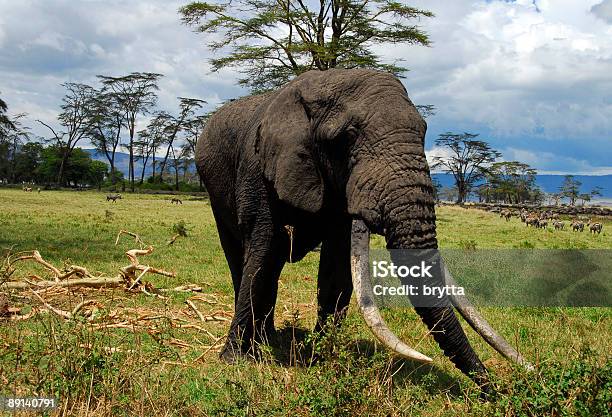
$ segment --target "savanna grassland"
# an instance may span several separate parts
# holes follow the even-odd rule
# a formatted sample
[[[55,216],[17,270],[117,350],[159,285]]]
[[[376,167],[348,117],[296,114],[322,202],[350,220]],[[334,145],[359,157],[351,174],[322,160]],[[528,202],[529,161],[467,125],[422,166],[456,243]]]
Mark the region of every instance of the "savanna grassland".
[[[389,325],[399,336],[435,360],[431,367],[395,359],[375,342],[352,303],[347,320],[339,330],[317,340],[309,334],[316,315],[316,291],[317,253],[311,253],[302,262],[286,266],[281,277],[275,320],[279,333],[264,347],[259,361],[225,365],[216,358],[232,314],[233,294],[230,276],[218,239],[211,208],[206,200],[184,196],[182,205],[171,205],[169,196],[127,195],[116,203],[106,202],[104,193],[45,191],[39,194],[13,190],[0,190],[0,245],[4,255],[35,249],[54,266],[77,265],[85,267],[94,275],[115,276],[120,268],[129,263],[124,251],[141,246],[126,235],[114,243],[119,229],[137,233],[145,244],[156,248],[152,254],[139,258],[141,263],[176,273],[175,277],[147,274],[142,278],[152,284],[148,294],[122,289],[81,289],[39,291],[40,299],[30,291],[6,293],[10,306],[26,320],[0,319],[0,395],[37,395],[59,397],[60,408],[51,415],[134,416],[177,415],[277,416],[286,415],[309,416],[446,416],[469,415],[478,416],[609,415],[612,402],[612,367],[611,363],[612,308],[483,308],[483,315],[539,369],[531,374],[511,366],[468,328],[468,338],[492,373],[495,391],[485,402],[471,382],[458,371],[442,353],[412,309],[396,309],[383,312]],[[605,220],[602,234],[527,229],[518,219],[506,222],[493,213],[446,206],[438,208],[438,231],[441,248],[612,248],[612,221]],[[10,280],[33,280],[46,274],[42,266],[26,261],[15,264]],[[94,301],[71,319],[63,318],[42,303],[67,312],[88,299]],[[202,286],[202,292],[160,291],[190,284]],[[167,244],[181,222],[186,225],[187,235]],[[383,247],[383,239],[375,237],[372,246]],[[186,301],[190,301],[202,315],[202,319]],[[312,364],[313,356],[323,358]]]

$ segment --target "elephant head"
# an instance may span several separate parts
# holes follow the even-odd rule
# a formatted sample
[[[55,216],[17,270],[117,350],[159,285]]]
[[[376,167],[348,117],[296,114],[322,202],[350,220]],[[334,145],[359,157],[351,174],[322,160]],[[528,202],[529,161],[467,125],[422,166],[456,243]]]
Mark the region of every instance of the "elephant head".
[[[433,250],[437,249],[436,222],[433,188],[424,151],[426,124],[409,98],[401,82],[394,75],[368,70],[329,70],[324,72],[314,71],[302,75],[274,94],[259,127],[257,144],[265,176],[272,183],[280,199],[286,203],[312,213],[328,210],[348,213],[353,219],[352,269],[354,286],[360,310],[373,333],[388,347],[406,357],[426,362],[431,360],[400,341],[387,327],[372,299],[367,252],[369,231],[383,235],[389,249],[410,249]],[[528,366],[524,359],[496,333],[465,298],[451,297],[427,307],[416,307],[417,312],[432,331],[437,342],[458,368],[467,374],[475,373],[484,378],[486,370],[470,346],[453,311],[453,305],[487,342],[509,359]],[[447,269],[443,267],[443,277],[438,277],[438,286],[450,285],[453,281]]]

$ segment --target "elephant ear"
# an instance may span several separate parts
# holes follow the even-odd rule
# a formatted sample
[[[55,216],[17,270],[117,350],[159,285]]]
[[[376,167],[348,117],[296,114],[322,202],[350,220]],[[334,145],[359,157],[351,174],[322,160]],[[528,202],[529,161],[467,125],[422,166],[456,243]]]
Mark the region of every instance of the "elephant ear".
[[[290,86],[280,91],[267,108],[263,116],[258,131],[258,143],[256,150],[259,154],[265,178],[272,183],[280,199],[293,206],[312,213],[316,212],[321,209],[323,198],[323,180],[313,156],[313,142],[310,121],[300,93],[296,86]]]

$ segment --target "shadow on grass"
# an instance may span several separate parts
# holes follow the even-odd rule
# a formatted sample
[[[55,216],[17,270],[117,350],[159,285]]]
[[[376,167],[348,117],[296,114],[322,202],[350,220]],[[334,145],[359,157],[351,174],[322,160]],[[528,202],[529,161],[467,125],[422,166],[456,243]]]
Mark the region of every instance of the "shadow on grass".
[[[371,340],[359,339],[350,341],[339,346],[317,346],[317,339],[321,336],[308,329],[297,326],[287,325],[279,329],[268,340],[272,361],[279,366],[309,368],[315,366],[322,366],[331,365],[335,361],[352,361],[374,365],[375,362],[380,361],[388,363],[387,375],[392,378],[394,384],[401,387],[408,385],[418,386],[432,396],[443,392],[454,398],[463,396],[459,380],[456,376],[430,364],[425,364],[399,358],[393,358],[385,348]]]

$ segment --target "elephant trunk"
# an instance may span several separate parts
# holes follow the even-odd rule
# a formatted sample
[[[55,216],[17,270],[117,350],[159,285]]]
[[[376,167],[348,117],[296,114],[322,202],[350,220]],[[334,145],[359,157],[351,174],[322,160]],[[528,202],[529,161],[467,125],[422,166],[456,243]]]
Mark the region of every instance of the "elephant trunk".
[[[430,288],[442,288],[446,285],[439,270],[430,277],[426,276],[415,278],[409,277],[403,284],[413,285],[421,290],[418,295],[409,295],[410,299],[417,313],[428,328],[439,346],[455,365],[460,370],[480,385],[486,384],[488,379],[486,369],[471,346],[455,314],[450,298],[444,294],[441,298],[438,294],[424,295],[422,289],[426,286]],[[425,259],[437,260],[437,241],[435,231],[435,217],[434,206],[427,201],[412,202],[410,208],[401,210],[397,208],[392,220],[385,223],[387,246],[391,251],[391,257],[394,264],[399,265],[410,265],[410,260]]]
[[[431,362],[430,358],[416,351],[397,338],[386,325],[374,300],[369,269],[369,254],[368,250],[369,232],[362,220],[354,220],[352,230],[351,264],[353,277],[353,284],[359,308],[367,324],[378,339],[393,351],[406,358],[423,362]],[[461,371],[470,376],[481,386],[487,383],[486,370],[472,349],[447,299],[440,301],[435,300],[436,305],[432,307],[416,307],[417,312],[428,327],[433,333],[435,340]]]

